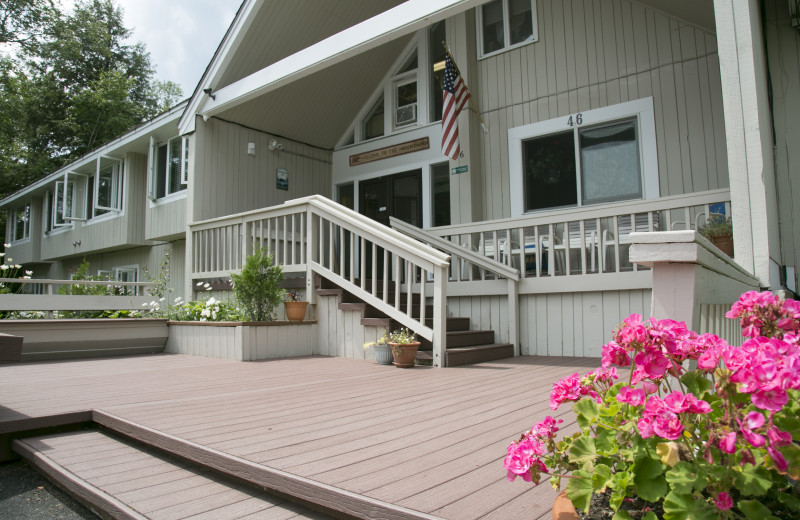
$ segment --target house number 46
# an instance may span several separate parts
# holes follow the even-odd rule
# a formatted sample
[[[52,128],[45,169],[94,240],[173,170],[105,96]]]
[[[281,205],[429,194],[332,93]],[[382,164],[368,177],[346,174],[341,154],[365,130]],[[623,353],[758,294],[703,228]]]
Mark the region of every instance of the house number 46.
[[[567,123],[568,126],[572,127],[581,125],[583,122],[583,117],[582,113],[577,113],[577,114],[569,116]]]

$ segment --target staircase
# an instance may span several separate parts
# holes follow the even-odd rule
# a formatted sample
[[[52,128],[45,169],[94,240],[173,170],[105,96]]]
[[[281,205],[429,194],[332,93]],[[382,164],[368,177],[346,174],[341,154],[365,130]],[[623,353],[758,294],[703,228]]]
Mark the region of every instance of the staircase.
[[[447,355],[447,366],[462,366],[511,357],[514,357],[514,345],[509,343],[496,343],[494,330],[471,330],[471,320],[467,317],[447,317],[446,322],[446,335],[445,344]],[[318,296],[337,297],[339,311],[360,312],[360,325],[395,330],[401,326],[372,306],[365,303],[344,289],[330,281],[323,279],[317,292]],[[423,365],[430,364],[432,360],[432,342],[420,337],[421,344],[417,357],[417,363]],[[409,314],[418,318],[420,314],[419,294],[414,294],[412,300],[412,308]],[[426,310],[426,326],[433,327],[433,308],[429,304]],[[407,311],[407,302],[401,300],[401,310]],[[382,297],[382,283],[378,282],[378,294]],[[394,294],[390,283],[389,300],[393,300]],[[366,286],[371,287],[371,280],[366,280]]]

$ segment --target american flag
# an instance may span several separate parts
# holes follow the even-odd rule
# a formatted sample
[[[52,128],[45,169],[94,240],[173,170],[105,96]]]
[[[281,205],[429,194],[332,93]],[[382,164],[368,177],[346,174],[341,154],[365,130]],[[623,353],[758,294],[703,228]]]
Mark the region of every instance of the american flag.
[[[461,76],[454,65],[448,52],[446,59],[444,79],[442,125],[442,153],[455,161],[460,154],[460,149],[457,118],[459,113],[470,98],[470,94]]]

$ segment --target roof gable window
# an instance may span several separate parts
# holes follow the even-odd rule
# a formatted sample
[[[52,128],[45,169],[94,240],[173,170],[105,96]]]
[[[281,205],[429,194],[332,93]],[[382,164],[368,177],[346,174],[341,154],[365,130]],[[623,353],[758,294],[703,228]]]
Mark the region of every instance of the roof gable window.
[[[535,0],[494,0],[477,8],[477,20],[479,35],[479,53],[482,57],[491,55],[512,48],[536,41],[538,37],[536,19]]]

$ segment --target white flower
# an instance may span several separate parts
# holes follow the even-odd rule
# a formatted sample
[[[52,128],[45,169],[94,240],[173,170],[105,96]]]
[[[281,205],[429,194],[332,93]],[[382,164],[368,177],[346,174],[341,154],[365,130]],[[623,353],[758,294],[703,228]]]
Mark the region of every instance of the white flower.
[[[31,276],[33,275],[33,271],[30,271],[26,270],[25,273],[26,275]]]
[[[212,314],[211,313],[210,309],[206,308],[202,310],[200,314],[204,317],[208,317]]]
[[[9,266],[4,264],[3,264],[1,265],[0,266],[0,270],[6,271],[5,270],[9,269]]]
[[[7,243],[5,243],[3,244],[4,248],[9,248],[11,245]]]
[[[159,302],[163,302],[165,299],[166,298],[162,297],[159,299]]]
[[[17,269],[21,269],[22,267],[22,265],[18,264],[14,265],[14,268]]]
[[[182,302],[182,297],[179,296],[174,299],[174,304],[181,304]]]
[[[150,305],[147,303],[142,303],[141,305],[142,307],[146,307]]]
[[[211,297],[206,303],[206,305],[213,305],[217,303],[217,300],[213,297]]]
[[[28,280],[32,278],[29,276],[23,276],[22,279],[28,279]]]
[[[5,252],[0,252],[0,258],[5,256]]]
[[[9,257],[9,258],[6,259],[6,260],[10,265],[13,261],[13,259]]]
[[[199,287],[203,286],[203,282],[198,282],[196,285]]]

